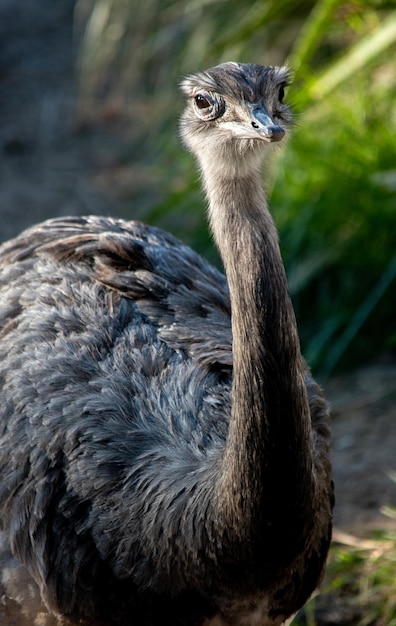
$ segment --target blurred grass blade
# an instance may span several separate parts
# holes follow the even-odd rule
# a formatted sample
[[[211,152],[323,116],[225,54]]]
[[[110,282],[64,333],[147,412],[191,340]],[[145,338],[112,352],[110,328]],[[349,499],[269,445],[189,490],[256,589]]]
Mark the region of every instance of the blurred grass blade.
[[[396,42],[396,12],[393,12],[376,30],[363,38],[356,44],[339,60],[332,65],[328,70],[323,72],[320,77],[309,87],[307,93],[310,99],[315,100],[319,100],[329,93],[335,88],[347,80],[390,46]]]
[[[342,0],[320,0],[315,5],[306,21],[303,24],[296,42],[288,59],[288,63],[294,71],[298,71],[300,67],[305,65],[313,55],[320,42],[324,32],[328,29],[328,25],[335,8],[340,4]]]
[[[365,301],[356,312],[349,324],[340,338],[329,352],[323,372],[323,376],[328,376],[331,372],[352,341],[383,295],[396,277],[396,256],[394,256],[388,266],[388,267],[378,282]]]
[[[290,0],[279,0],[276,3],[274,0],[267,2],[254,2],[249,9],[245,11],[245,15],[241,20],[233,22],[227,33],[222,34],[221,31],[214,45],[214,50],[218,53],[225,48],[232,46],[240,42],[245,42],[248,38],[253,36],[260,28],[264,28],[271,24],[278,18],[283,18],[292,4]]]

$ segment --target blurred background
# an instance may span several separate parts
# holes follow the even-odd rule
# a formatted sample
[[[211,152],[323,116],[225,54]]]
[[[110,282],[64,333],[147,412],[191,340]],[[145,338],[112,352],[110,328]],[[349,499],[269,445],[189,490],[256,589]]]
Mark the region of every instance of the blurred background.
[[[289,142],[273,153],[264,175],[279,233],[305,355],[316,376],[322,381],[333,406],[334,462],[337,497],[335,542],[323,590],[297,618],[297,624],[317,625],[396,626],[396,407],[396,0],[267,0],[0,0],[0,241],[6,240],[37,221],[59,215],[96,213],[141,220],[166,228],[218,265],[219,261],[206,227],[204,205],[195,164],[178,142],[177,121],[183,105],[177,85],[183,75],[229,60],[267,64],[289,64],[295,77],[286,97],[295,109],[296,124]]]

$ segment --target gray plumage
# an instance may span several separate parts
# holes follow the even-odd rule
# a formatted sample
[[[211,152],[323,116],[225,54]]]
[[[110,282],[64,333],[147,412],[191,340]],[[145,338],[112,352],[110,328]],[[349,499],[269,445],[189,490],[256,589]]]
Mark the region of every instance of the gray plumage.
[[[321,579],[331,534],[332,491],[329,456],[329,420],[326,402],[303,361],[276,234],[260,182],[262,158],[268,143],[281,140],[292,117],[282,98],[288,77],[287,69],[228,63],[186,79],[181,86],[188,102],[179,127],[183,141],[198,159],[209,204],[210,224],[224,264],[227,279],[190,249],[161,230],[138,223],[95,217],[49,220],[0,247],[0,516],[3,541],[36,582],[49,612],[79,624],[158,626],[278,626],[302,606]]]

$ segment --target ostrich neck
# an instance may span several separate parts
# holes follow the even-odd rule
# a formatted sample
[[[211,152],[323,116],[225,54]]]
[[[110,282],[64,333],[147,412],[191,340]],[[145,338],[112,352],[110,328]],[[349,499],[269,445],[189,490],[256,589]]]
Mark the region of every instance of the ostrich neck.
[[[300,520],[301,534],[312,503],[312,449],[310,417],[304,379],[304,365],[301,355],[294,313],[288,292],[286,276],[280,253],[276,228],[269,212],[260,180],[260,173],[256,172],[221,179],[203,175],[209,202],[209,213],[212,230],[224,264],[230,291],[232,318],[233,362],[232,409],[228,437],[223,459],[220,482],[222,514],[232,526],[249,528],[249,524],[277,528],[281,534],[285,523],[293,524],[297,534]]]

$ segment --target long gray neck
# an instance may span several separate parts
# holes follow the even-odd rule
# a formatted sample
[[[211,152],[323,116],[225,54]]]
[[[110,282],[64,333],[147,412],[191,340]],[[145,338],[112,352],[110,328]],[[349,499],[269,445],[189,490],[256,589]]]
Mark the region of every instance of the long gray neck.
[[[204,170],[204,182],[209,200],[209,213],[212,230],[224,264],[230,290],[232,318],[233,357],[232,413],[219,486],[220,507],[225,527],[234,527],[237,535],[243,526],[250,538],[254,528],[273,528],[282,541],[284,532],[289,532],[291,542],[296,541],[305,531],[305,520],[310,518],[312,473],[312,445],[309,408],[304,381],[304,365],[301,355],[294,313],[288,292],[286,276],[279,248],[277,232],[267,206],[258,171],[239,173],[230,178],[216,177]],[[278,539],[268,532],[268,544]],[[289,525],[294,525],[294,539],[289,530]]]

